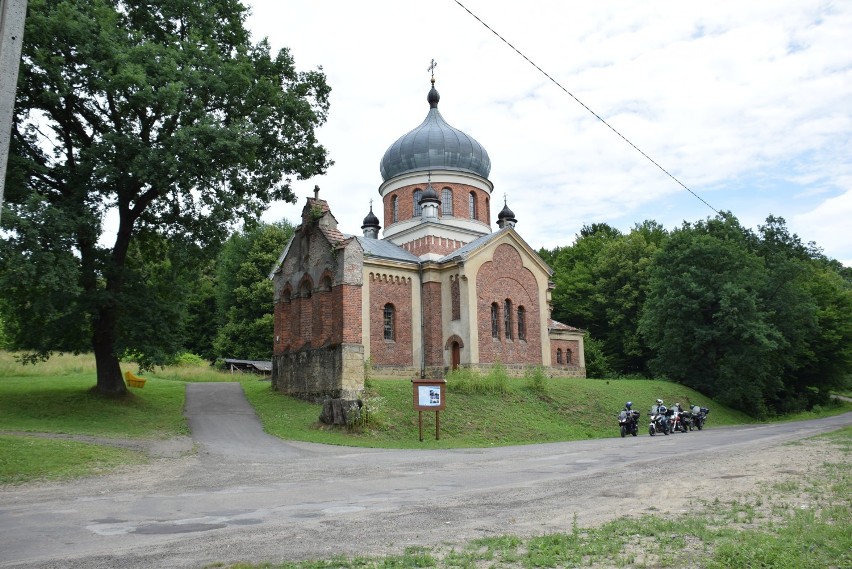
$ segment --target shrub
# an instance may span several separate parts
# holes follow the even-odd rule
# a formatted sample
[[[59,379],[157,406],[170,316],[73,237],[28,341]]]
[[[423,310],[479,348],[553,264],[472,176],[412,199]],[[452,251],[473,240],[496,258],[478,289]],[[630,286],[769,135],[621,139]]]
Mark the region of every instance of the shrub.
[[[174,360],[174,365],[189,367],[197,366],[206,365],[206,360],[200,356],[190,352],[184,352],[177,355]]]
[[[546,391],[546,383],[547,377],[542,366],[535,366],[535,367],[526,368],[524,376],[527,383],[527,387],[532,391],[543,395]]]

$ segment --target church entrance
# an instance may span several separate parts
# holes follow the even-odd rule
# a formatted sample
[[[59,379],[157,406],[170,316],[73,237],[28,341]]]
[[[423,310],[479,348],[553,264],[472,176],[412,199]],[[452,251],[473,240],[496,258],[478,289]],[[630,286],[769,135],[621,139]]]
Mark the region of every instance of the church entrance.
[[[460,346],[458,342],[453,342],[451,346],[451,352],[452,362],[451,369],[454,370],[458,369],[460,362]]]

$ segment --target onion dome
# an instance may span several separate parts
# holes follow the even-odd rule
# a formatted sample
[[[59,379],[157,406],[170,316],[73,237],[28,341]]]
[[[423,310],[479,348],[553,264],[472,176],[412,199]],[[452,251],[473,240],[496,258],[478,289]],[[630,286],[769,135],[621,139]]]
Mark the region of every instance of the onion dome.
[[[379,220],[372,211],[372,202],[370,205],[370,210],[368,214],[364,219],[361,228],[363,231],[365,237],[377,238],[381,226]]]
[[[504,200],[504,207],[498,215],[498,221],[497,223],[498,227],[503,228],[507,226],[514,227],[517,222],[514,212],[507,206],[505,199]]]
[[[491,166],[490,159],[484,147],[473,138],[448,124],[443,118],[437,108],[440,97],[434,86],[434,77],[427,98],[430,108],[425,120],[416,128],[401,137],[388,148],[381,161],[380,168],[383,181],[408,172],[435,170],[453,170],[473,173],[486,179],[489,175]]]
[[[420,204],[431,203],[441,204],[437,191],[431,186],[430,182],[422,193],[420,201]]]

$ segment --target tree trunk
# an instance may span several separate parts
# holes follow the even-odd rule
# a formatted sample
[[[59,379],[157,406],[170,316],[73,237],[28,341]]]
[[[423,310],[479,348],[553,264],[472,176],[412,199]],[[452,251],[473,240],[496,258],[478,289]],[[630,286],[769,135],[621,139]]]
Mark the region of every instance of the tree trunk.
[[[95,356],[97,381],[95,392],[112,397],[121,397],[127,393],[126,385],[122,376],[118,358],[114,352],[115,342],[115,318],[109,309],[103,309],[95,323],[93,338],[93,348]]]

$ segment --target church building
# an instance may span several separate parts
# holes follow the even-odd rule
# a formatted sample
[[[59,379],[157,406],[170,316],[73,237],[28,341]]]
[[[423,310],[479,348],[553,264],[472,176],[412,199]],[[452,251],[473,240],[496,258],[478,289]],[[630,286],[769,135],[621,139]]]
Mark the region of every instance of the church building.
[[[300,223],[270,276],[274,284],[273,388],[308,400],[326,397],[357,398],[364,385],[365,372],[410,377],[440,377],[459,366],[485,370],[499,362],[512,375],[521,375],[529,366],[543,366],[550,377],[585,377],[583,331],[551,319],[552,270],[516,231],[517,219],[504,200],[493,231],[491,163],[485,148],[469,135],[449,125],[438,111],[439,96],[433,75],[425,121],[390,145],[380,163],[383,228],[371,205],[358,236],[342,233],[328,203],[319,197],[319,188],[306,200]]]

